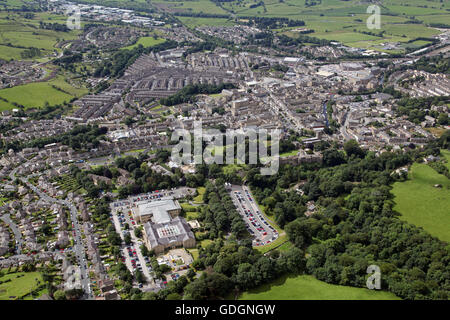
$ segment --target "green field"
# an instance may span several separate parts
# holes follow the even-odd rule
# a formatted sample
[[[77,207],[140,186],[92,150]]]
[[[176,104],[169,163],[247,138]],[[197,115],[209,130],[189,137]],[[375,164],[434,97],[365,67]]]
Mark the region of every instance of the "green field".
[[[278,279],[270,284],[264,285],[258,288],[242,294],[239,299],[242,300],[396,300],[400,299],[393,294],[388,292],[344,286],[334,285],[320,281],[309,275],[302,275],[300,276],[285,276]]]
[[[122,48],[125,49],[132,49],[140,45],[140,44],[144,46],[145,47],[151,47],[161,43],[165,42],[166,40],[162,38],[158,38],[156,39],[151,36],[147,37],[141,37],[135,44]]]
[[[36,82],[4,89],[0,89],[0,96],[10,102],[6,102],[0,99],[0,111],[16,108],[12,103],[14,102],[18,104],[22,105],[26,108],[37,107],[43,107],[47,101],[49,105],[60,104],[64,102],[69,102],[72,98],[81,96],[87,93],[89,91],[84,88],[76,88],[64,80],[62,75],[46,82]],[[55,88],[57,88],[64,90],[62,91]]]
[[[57,43],[66,40],[74,40],[81,31],[77,30],[73,30],[66,32],[49,30],[40,28],[39,22],[65,24],[67,20],[66,16],[46,13],[34,13],[33,19],[26,19],[23,14],[4,12],[0,12],[0,59],[8,60],[13,59],[17,60],[21,58],[21,53],[32,46],[41,50],[41,57],[56,52],[60,52],[61,49],[57,47]]]
[[[1,277],[0,280],[3,281],[11,279],[11,282],[0,284],[0,300],[13,300],[30,292],[38,286],[36,279],[42,283],[42,275],[38,272],[29,272],[27,273],[22,272],[7,274]],[[15,278],[19,275],[24,275],[23,277]]]
[[[307,6],[304,0],[264,0],[262,5],[250,8],[260,2],[259,0],[245,0],[221,2],[221,8],[210,0],[176,1],[165,2],[161,0],[152,2],[158,7],[170,12],[221,14],[238,17],[254,16],[261,17],[282,17],[294,20],[304,20],[307,28],[315,30],[311,35],[318,38],[339,41],[346,45],[362,48],[386,51],[379,47],[380,42],[396,42],[405,43],[420,37],[430,37],[440,32],[428,26],[429,23],[449,23],[449,16],[450,2],[430,1],[425,2],[418,0],[407,1],[389,0],[383,1],[381,8],[381,30],[369,30],[366,23],[371,13],[366,13],[370,3],[357,0],[324,0],[318,1],[312,6]],[[234,21],[224,18],[190,17],[178,17],[180,21],[189,27],[194,27],[202,25],[232,25]],[[292,36],[291,27],[276,31]],[[378,33],[382,31],[386,32],[380,37],[362,33],[363,32],[371,32]],[[407,23],[414,17],[423,23],[415,24]],[[387,51],[394,53],[403,51],[405,46],[401,49]]]
[[[402,182],[396,182],[393,187],[392,192],[395,196],[395,210],[401,213],[401,218],[417,226],[422,227],[432,235],[444,241],[450,242],[450,228],[448,227],[450,223],[450,180],[443,175],[439,174],[433,169],[427,165],[415,163],[411,168],[408,181]],[[435,188],[434,184],[441,184],[443,188]],[[450,159],[448,152],[446,156]]]

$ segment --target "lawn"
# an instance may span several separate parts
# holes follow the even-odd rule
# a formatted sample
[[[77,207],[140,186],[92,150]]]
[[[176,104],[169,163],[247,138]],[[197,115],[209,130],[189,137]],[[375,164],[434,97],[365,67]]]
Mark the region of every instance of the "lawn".
[[[30,272],[26,273],[24,272],[15,273],[7,274],[1,277],[0,280],[3,281],[11,279],[11,282],[0,284],[0,300],[12,300],[24,295],[30,292],[37,287],[36,279],[42,282],[42,275],[38,272]],[[24,275],[23,277],[15,278],[19,275]]]
[[[203,203],[203,194],[205,193],[206,189],[205,187],[199,187],[198,189],[197,187],[198,196],[194,197],[194,203]]]
[[[450,180],[443,175],[439,174],[433,169],[427,165],[415,163],[411,168],[408,181],[402,182],[396,182],[393,187],[392,192],[395,196],[395,210],[401,213],[401,218],[417,226],[422,227],[432,235],[437,237],[442,240],[450,242],[450,231],[449,227],[450,221]],[[443,188],[435,188],[434,184],[441,184]],[[447,153],[447,157],[449,160],[449,154]]]
[[[298,155],[296,154],[300,151],[298,150],[294,150],[280,154],[280,157],[286,157],[293,156]]]
[[[136,47],[141,44],[142,46],[147,47],[151,47],[165,42],[166,40],[162,38],[159,38],[155,39],[154,37],[150,36],[148,37],[141,37],[135,44],[122,48],[124,49],[128,49],[130,50]]]
[[[318,280],[312,276],[308,275],[303,275],[299,276],[284,276],[272,282],[271,284],[263,285],[258,288],[242,294],[239,300],[342,300],[397,300],[400,299],[391,293],[383,291],[371,290],[364,288],[359,288],[329,284]]]
[[[187,250],[192,256],[194,260],[198,259],[199,255],[199,250],[197,249],[187,249]]]

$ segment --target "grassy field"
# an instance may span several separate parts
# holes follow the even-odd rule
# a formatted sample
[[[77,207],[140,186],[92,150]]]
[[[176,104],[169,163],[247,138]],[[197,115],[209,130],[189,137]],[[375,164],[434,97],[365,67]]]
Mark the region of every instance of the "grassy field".
[[[0,12],[0,59],[8,60],[13,59],[21,59],[21,53],[32,46],[41,50],[41,55],[47,55],[62,50],[55,45],[59,42],[66,40],[74,40],[81,31],[79,30],[73,30],[66,32],[49,30],[40,28],[39,22],[52,23],[66,24],[67,16],[45,13],[34,13],[34,17],[30,19],[25,18],[22,13]]]
[[[59,76],[49,81],[31,83],[10,88],[2,89],[0,91],[0,96],[10,102],[6,102],[0,99],[0,111],[16,108],[12,103],[14,102],[27,108],[34,107],[43,107],[47,101],[51,105],[62,104],[60,103],[68,102],[75,97],[79,97],[87,93],[89,91],[84,88],[76,88],[64,80],[63,76]]]
[[[136,47],[141,44],[145,47],[151,47],[164,42],[167,40],[162,38],[155,39],[151,36],[148,37],[142,37],[134,44],[130,46],[125,47],[122,49],[132,49]]]
[[[425,164],[421,164],[415,163],[411,168],[408,181],[395,183],[391,192],[395,195],[395,210],[402,214],[401,218],[417,226],[423,227],[426,231],[442,240],[450,242],[450,231],[449,227],[450,221],[450,180],[443,175],[438,174],[435,170]],[[441,184],[443,188],[435,188],[434,184]],[[446,156],[450,159],[448,152]]]
[[[294,20],[302,20],[306,22],[306,27],[315,30],[310,36],[342,42],[344,44],[355,47],[386,51],[379,47],[380,42],[396,42],[405,43],[418,37],[430,37],[440,32],[436,29],[428,27],[429,23],[448,23],[450,14],[445,10],[450,9],[450,2],[429,1],[425,2],[418,0],[406,1],[401,3],[397,0],[384,0],[381,7],[381,30],[369,30],[366,23],[371,13],[366,13],[370,3],[354,0],[343,1],[339,0],[324,0],[312,6],[306,6],[305,0],[264,0],[263,5],[255,6],[260,0],[246,0],[222,2],[220,7],[209,0],[177,1],[164,2],[160,0],[152,2],[167,11],[172,12],[222,14],[239,17],[251,16],[266,17],[282,17]],[[180,21],[189,27],[195,27],[201,25],[231,25],[234,21],[223,18],[187,17],[179,17]],[[373,32],[378,33],[382,31],[386,33],[381,37],[361,33],[363,32]],[[418,24],[407,23],[414,17],[423,22]],[[292,27],[277,31],[282,33],[289,32]],[[404,47],[398,50],[392,50],[387,52],[403,52]]]
[[[285,276],[276,280],[270,284],[262,286],[258,288],[242,294],[239,300],[342,300],[399,300],[399,298],[388,292],[343,286],[329,284],[318,280],[311,276],[307,275],[299,276]]]
[[[37,280],[42,281],[42,275],[38,272],[27,272],[29,273],[20,272],[18,273],[6,274],[0,278],[1,282],[10,279],[11,279],[11,282],[0,284],[0,300],[11,300],[16,299],[16,297],[22,296],[30,292],[37,287]],[[17,278],[18,275],[23,275],[23,277]]]

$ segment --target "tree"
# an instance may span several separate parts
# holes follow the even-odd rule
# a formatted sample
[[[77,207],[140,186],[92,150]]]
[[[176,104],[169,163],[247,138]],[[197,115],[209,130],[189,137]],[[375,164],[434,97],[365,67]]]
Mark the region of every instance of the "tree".
[[[131,236],[128,232],[124,237],[124,240],[125,244],[129,245],[130,243],[131,245],[132,239],[131,241]]]
[[[136,228],[134,232],[136,237],[139,238],[141,238],[143,233],[141,228]]]
[[[136,281],[140,283],[146,283],[146,279],[145,275],[140,271],[138,269],[135,274]]]
[[[336,149],[334,148],[330,148],[332,149],[328,149],[323,152],[323,161],[324,165],[329,166],[334,166],[339,165],[345,163],[345,159],[343,154]]]
[[[66,299],[66,295],[64,291],[60,290],[56,290],[58,291],[55,291],[53,296],[55,300],[64,300]]]
[[[181,300],[182,298],[180,294],[176,293],[171,293],[167,295],[166,300]]]
[[[348,157],[350,157],[353,155],[354,155],[361,158],[364,157],[365,153],[364,150],[361,149],[357,141],[353,139],[344,143],[344,149]]]

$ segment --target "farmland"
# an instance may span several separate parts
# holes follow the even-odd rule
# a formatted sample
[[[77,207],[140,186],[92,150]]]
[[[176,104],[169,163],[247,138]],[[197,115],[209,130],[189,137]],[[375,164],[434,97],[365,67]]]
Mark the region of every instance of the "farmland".
[[[40,28],[39,22],[65,24],[66,20],[64,16],[45,13],[33,13],[33,18],[25,18],[23,14],[0,12],[0,59],[8,60],[13,59],[17,60],[21,58],[21,53],[27,49],[32,47],[37,48],[41,51],[41,56],[53,54],[55,52],[59,52],[61,49],[57,47],[57,43],[67,40],[74,40],[80,31],[72,31],[66,32],[50,30]]]
[[[24,106],[26,108],[37,107],[41,107],[45,106],[46,102],[50,105],[54,105],[68,102],[75,97],[78,97],[88,92],[86,88],[76,88],[67,82],[62,75],[46,82],[37,82],[0,90],[0,97],[9,101],[7,102],[0,100],[0,110],[8,110],[15,107],[13,103]]]
[[[391,0],[385,1],[381,7],[381,29],[368,30],[366,22],[371,13],[366,13],[369,4],[354,0],[349,1],[331,0],[323,0],[312,6],[306,6],[304,0],[288,0],[281,2],[277,0],[267,0],[263,1],[251,0],[222,2],[220,6],[208,0],[180,1],[172,1],[168,3],[158,0],[153,4],[158,8],[163,8],[164,11],[176,14],[217,14],[240,17],[254,16],[261,17],[280,17],[305,21],[307,28],[315,30],[311,35],[318,38],[337,41],[350,46],[385,51],[378,46],[386,42],[398,42],[402,45],[419,37],[430,37],[440,32],[436,29],[430,28],[427,24],[434,23],[448,23],[448,19],[450,7],[448,3],[441,3],[437,1],[428,1],[426,5],[419,1],[408,1],[408,3],[401,3]],[[212,17],[194,17],[178,16],[180,21],[189,27],[195,27],[201,25],[230,25],[234,23],[231,19]],[[291,36],[297,36],[290,31],[291,27],[276,31]],[[364,33],[369,31],[377,34],[383,32],[383,36],[376,36]],[[400,52],[407,46],[405,45],[399,50],[391,50],[392,53]],[[410,23],[414,19],[420,23]]]
[[[411,168],[408,181],[395,183],[392,192],[395,196],[395,205],[394,209],[401,214],[401,218],[417,226],[422,227],[433,236],[445,241],[450,241],[450,232],[448,226],[450,222],[450,215],[448,209],[450,206],[450,180],[443,175],[439,174],[433,169],[427,165],[415,163]],[[437,188],[433,186],[439,183],[443,188]],[[450,158],[447,151],[447,158]]]
[[[345,286],[333,285],[320,281],[309,275],[302,275],[300,276],[285,276],[276,280],[271,283],[249,291],[242,294],[239,298],[241,300],[398,300],[399,298],[390,293],[382,291],[370,290],[363,288],[357,288]]]

